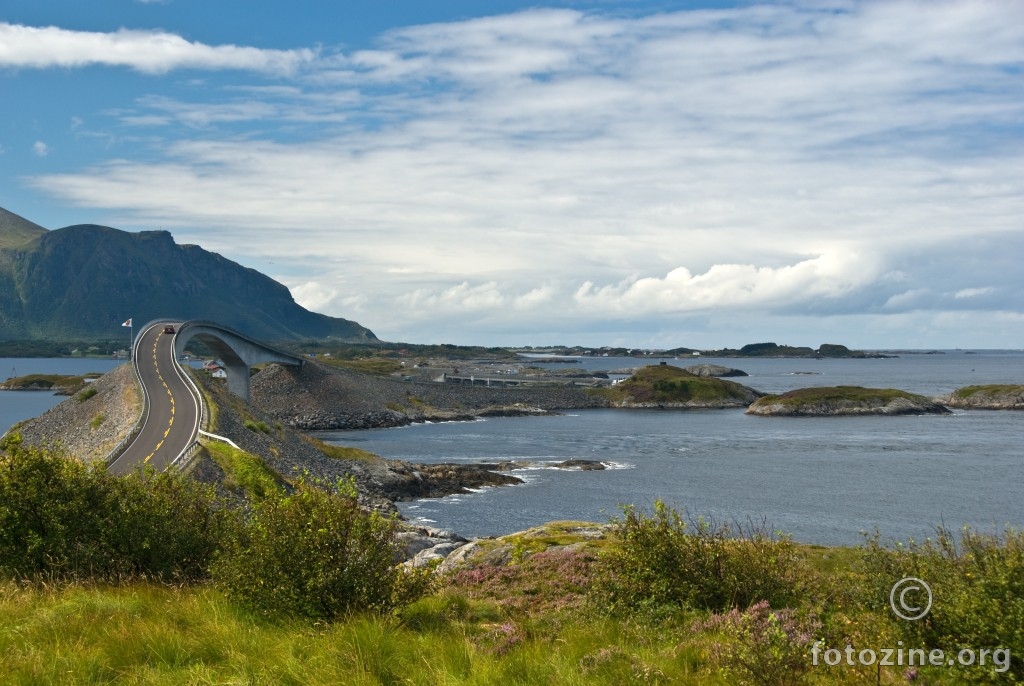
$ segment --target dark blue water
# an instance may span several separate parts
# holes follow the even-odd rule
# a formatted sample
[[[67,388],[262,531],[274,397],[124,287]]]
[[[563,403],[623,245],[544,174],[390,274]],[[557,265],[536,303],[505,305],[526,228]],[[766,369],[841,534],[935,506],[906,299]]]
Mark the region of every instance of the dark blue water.
[[[999,530],[1007,526],[1024,527],[1024,412],[959,412],[951,416],[835,418],[757,418],[735,411],[648,411],[596,410],[543,418],[497,418],[467,423],[419,425],[397,429],[325,433],[322,438],[395,458],[427,462],[517,459],[538,462],[537,468],[514,472],[528,482],[523,485],[400,505],[405,516],[470,535],[500,535],[556,519],[608,520],[624,503],[647,507],[658,497],[682,510],[724,521],[764,523],[801,541],[829,544],[855,544],[863,541],[861,532],[878,529],[886,539],[926,538],[939,525]],[[780,391],[804,386],[849,384],[894,387],[935,396],[972,383],[1024,383],[1024,355],[1017,353],[967,355],[953,352],[947,355],[911,356],[887,360],[718,360],[752,374],[741,381],[764,391]],[[572,458],[600,460],[614,467],[604,471],[563,471],[543,465]],[[586,360],[586,367],[625,367],[629,360]],[[673,361],[686,367],[693,360]]]
[[[46,374],[79,375],[92,372],[103,373],[110,371],[125,361],[89,358],[0,358],[0,380],[5,380],[11,376],[23,376],[31,374]],[[0,434],[4,433],[15,423],[38,416],[66,398],[46,391],[0,391]]]

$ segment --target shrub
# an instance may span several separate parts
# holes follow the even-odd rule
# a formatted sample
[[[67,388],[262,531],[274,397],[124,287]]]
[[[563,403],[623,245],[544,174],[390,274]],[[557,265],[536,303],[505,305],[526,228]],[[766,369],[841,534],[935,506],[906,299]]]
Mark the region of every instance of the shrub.
[[[821,625],[816,619],[801,617],[791,610],[773,611],[767,601],[760,601],[745,611],[733,610],[725,614],[714,614],[708,619],[695,625],[696,630],[714,631],[722,634],[726,641],[714,646],[713,652],[732,683],[755,686],[784,686],[802,683],[812,664],[808,657]]]
[[[244,420],[244,426],[249,430],[255,432],[261,432],[267,434],[271,434],[271,428],[264,421]]]
[[[252,610],[265,615],[287,615],[330,620],[358,610],[388,611],[412,601],[426,590],[429,572],[407,572],[395,564],[394,520],[359,509],[354,489],[350,484],[342,484],[338,491],[329,491],[301,481],[292,495],[272,492],[256,505],[242,535],[227,547],[213,568],[214,581],[233,598]]]
[[[888,548],[881,546],[876,533],[864,548],[861,561],[864,583],[860,601],[868,608],[892,617],[895,631],[907,644],[954,653],[963,647],[1007,650],[1012,659],[1007,674],[976,666],[958,667],[958,681],[998,681],[1007,679],[1024,680],[1024,559],[1024,532],[1009,529],[1001,535],[983,534],[966,527],[959,536],[940,526],[935,539]],[[889,608],[890,592],[894,584],[907,577],[915,577],[927,583],[932,593],[933,604],[927,616],[918,621],[898,621]]]
[[[91,467],[54,451],[23,446],[18,436],[6,439],[0,459],[0,574],[16,579],[115,580],[131,577],[149,577],[172,582],[203,578],[215,551],[234,528],[234,516],[222,507],[211,489],[173,473],[114,477],[100,467]]]
[[[601,590],[611,610],[631,612],[635,609],[658,611],[689,607],[698,609],[725,610],[735,607],[746,607],[757,601],[766,600],[778,606],[785,606],[797,596],[804,576],[803,562],[794,544],[787,538],[775,538],[757,529],[741,534],[727,524],[716,525],[700,519],[688,524],[681,514],[657,500],[652,516],[647,516],[631,506],[624,509],[624,517],[614,522],[620,545],[605,554]]]

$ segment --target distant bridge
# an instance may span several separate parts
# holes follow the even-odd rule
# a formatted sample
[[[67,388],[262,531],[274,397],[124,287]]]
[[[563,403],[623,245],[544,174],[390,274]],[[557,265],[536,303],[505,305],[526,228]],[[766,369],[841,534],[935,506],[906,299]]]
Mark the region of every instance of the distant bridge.
[[[253,365],[267,363],[301,366],[305,361],[302,357],[278,350],[213,322],[199,321],[180,322],[162,319],[153,321],[142,327],[133,344],[133,365],[143,392],[143,411],[132,432],[108,455],[108,469],[115,473],[126,473],[144,466],[150,466],[160,471],[177,464],[195,450],[200,434],[213,436],[202,431],[204,413],[202,395],[178,362],[191,339],[198,339],[208,346],[224,364],[229,391],[248,401],[250,397],[250,370]]]

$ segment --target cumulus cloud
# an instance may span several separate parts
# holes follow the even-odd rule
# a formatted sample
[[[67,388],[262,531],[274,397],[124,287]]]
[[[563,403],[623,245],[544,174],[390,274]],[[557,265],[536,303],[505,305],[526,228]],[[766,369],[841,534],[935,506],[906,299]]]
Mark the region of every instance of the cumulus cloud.
[[[33,154],[38,157],[44,157],[48,156],[50,152],[50,148],[45,142],[41,141],[36,141],[32,147]]]
[[[160,74],[176,69],[235,69],[277,73],[291,73],[312,60],[316,53],[313,49],[290,50],[269,50],[233,45],[212,46],[190,41],[172,33],[123,29],[106,33],[68,30],[53,26],[36,27],[0,22],[0,67],[37,69],[54,67],[77,68],[93,65],[120,66],[151,74]]]
[[[319,262],[319,275],[293,286],[304,299],[342,317],[358,306],[380,335],[412,340],[433,319],[479,340],[490,332],[558,325],[586,332],[612,318],[626,330],[643,330],[662,320],[669,331],[698,327],[696,316],[739,317],[766,325],[760,313],[889,317],[944,308],[1012,311],[1022,287],[1019,269],[1004,264],[1024,213],[1024,151],[1016,134],[1024,118],[1018,75],[1024,64],[1024,5],[1013,2],[894,2],[788,3],[629,17],[548,9],[391,31],[372,49],[349,54],[202,46],[159,34],[100,34],[100,44],[129,43],[131,60],[106,62],[154,72],[185,66],[292,73],[291,81],[202,88],[203,97],[142,95],[111,114],[115,125],[129,130],[161,126],[162,147],[144,161],[119,156],[86,169],[33,178],[31,184],[69,202],[107,211],[126,222],[174,227],[179,237],[251,262],[282,251]],[[0,64],[19,66],[100,63],[86,48],[87,35],[74,34],[66,51],[0,53]],[[166,40],[168,51],[149,49]]]

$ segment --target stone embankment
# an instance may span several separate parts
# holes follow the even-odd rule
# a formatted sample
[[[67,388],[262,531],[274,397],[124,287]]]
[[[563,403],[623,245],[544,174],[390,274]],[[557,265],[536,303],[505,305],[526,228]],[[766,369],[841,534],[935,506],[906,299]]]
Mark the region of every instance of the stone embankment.
[[[28,420],[13,428],[27,444],[55,446],[86,461],[102,460],[132,429],[141,413],[142,401],[131,364],[124,364],[109,372],[77,393],[36,418]]]
[[[584,389],[567,386],[490,387],[449,384],[425,381],[404,381],[387,377],[371,376],[344,369],[330,368],[309,362],[300,369],[271,365],[252,378],[252,404],[276,420],[300,430],[343,430],[392,427],[427,421],[460,421],[485,416],[539,415],[555,411],[609,406],[606,400],[589,395]]]

